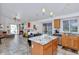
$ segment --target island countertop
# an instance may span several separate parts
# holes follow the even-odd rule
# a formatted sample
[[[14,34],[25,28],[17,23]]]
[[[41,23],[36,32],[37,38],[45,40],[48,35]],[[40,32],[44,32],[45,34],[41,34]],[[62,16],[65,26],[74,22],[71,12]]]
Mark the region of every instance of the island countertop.
[[[57,38],[57,36],[45,36],[45,38],[43,35],[39,36],[38,36],[30,38],[28,39],[34,42],[38,43],[42,45],[44,45]]]

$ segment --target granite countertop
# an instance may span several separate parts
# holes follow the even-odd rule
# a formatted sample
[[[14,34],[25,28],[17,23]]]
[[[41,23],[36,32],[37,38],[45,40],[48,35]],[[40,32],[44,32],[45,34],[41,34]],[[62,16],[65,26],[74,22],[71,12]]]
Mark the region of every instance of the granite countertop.
[[[64,33],[69,36],[70,35],[75,36],[79,36],[79,34],[77,33]]]
[[[41,35],[42,36],[38,36],[30,38],[28,39],[34,42],[38,43],[42,45],[44,45],[57,38],[57,36],[50,36],[44,37]]]

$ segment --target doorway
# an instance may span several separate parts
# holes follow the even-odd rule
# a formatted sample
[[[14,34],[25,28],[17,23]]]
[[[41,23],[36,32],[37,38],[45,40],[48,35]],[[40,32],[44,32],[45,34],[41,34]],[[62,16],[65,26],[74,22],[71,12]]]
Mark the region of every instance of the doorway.
[[[17,34],[18,32],[18,30],[17,25],[11,24],[10,27],[10,33],[13,34]]]

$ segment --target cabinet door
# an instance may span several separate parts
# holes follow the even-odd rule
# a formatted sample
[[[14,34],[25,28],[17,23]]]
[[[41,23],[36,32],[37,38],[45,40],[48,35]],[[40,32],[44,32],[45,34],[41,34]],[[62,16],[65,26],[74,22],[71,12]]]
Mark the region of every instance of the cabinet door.
[[[65,40],[64,42],[65,39],[65,35],[63,34],[62,34],[61,43],[63,47],[64,45]]]
[[[45,49],[43,49],[43,54],[46,55],[52,55],[52,45],[49,46]]]
[[[72,35],[68,37],[70,38],[68,42],[68,47],[74,49],[75,50],[79,50],[79,40],[77,36],[74,36]]]
[[[55,19],[54,22],[54,28],[60,28],[60,19]]]
[[[62,46],[67,46],[68,42],[67,44],[68,39],[66,35],[64,33],[62,36]]]
[[[32,42],[32,55],[43,55],[43,46],[35,42]]]
[[[52,41],[47,44],[43,46],[43,54],[46,55],[52,55]]]
[[[52,53],[55,54],[57,53],[58,44],[58,40],[56,38],[54,41],[53,39],[52,46]]]
[[[73,40],[73,47],[75,50],[79,50],[79,41],[78,37],[74,37]]]
[[[69,35],[68,37],[67,44],[69,45],[66,45],[70,48],[74,47],[73,46],[73,40],[71,35]]]

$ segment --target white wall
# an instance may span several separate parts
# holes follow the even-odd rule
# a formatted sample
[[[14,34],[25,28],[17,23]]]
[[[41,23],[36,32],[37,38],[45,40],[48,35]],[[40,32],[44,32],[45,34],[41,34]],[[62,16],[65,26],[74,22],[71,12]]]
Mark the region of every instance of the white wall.
[[[45,19],[37,21],[31,21],[31,26],[32,24],[31,28],[33,28],[33,25],[36,25],[38,30],[38,32],[42,33],[43,31],[43,23],[47,23],[52,22],[52,19],[50,17],[49,19]]]
[[[41,23],[37,21],[35,22],[31,22],[31,27],[33,30],[33,25],[36,25],[38,32],[42,33],[42,29],[43,29],[42,23]]]
[[[4,27],[5,32],[7,30],[7,26],[10,26],[10,24],[17,24],[14,20],[7,17],[1,16],[0,22]]]
[[[31,24],[33,25],[37,25],[38,27],[38,31],[41,32],[43,31],[43,27],[42,24],[45,23],[52,22],[52,32],[53,34],[55,29],[54,26],[54,19],[60,19],[61,20],[60,24],[61,22],[60,27],[60,29],[59,30],[61,34],[63,31],[63,27],[62,20],[67,20],[71,18],[77,18],[79,21],[79,16],[78,18],[79,14],[79,13],[74,13],[72,14],[66,15],[54,17],[53,18],[45,19],[37,21],[31,21]],[[30,27],[32,28],[34,26]]]

